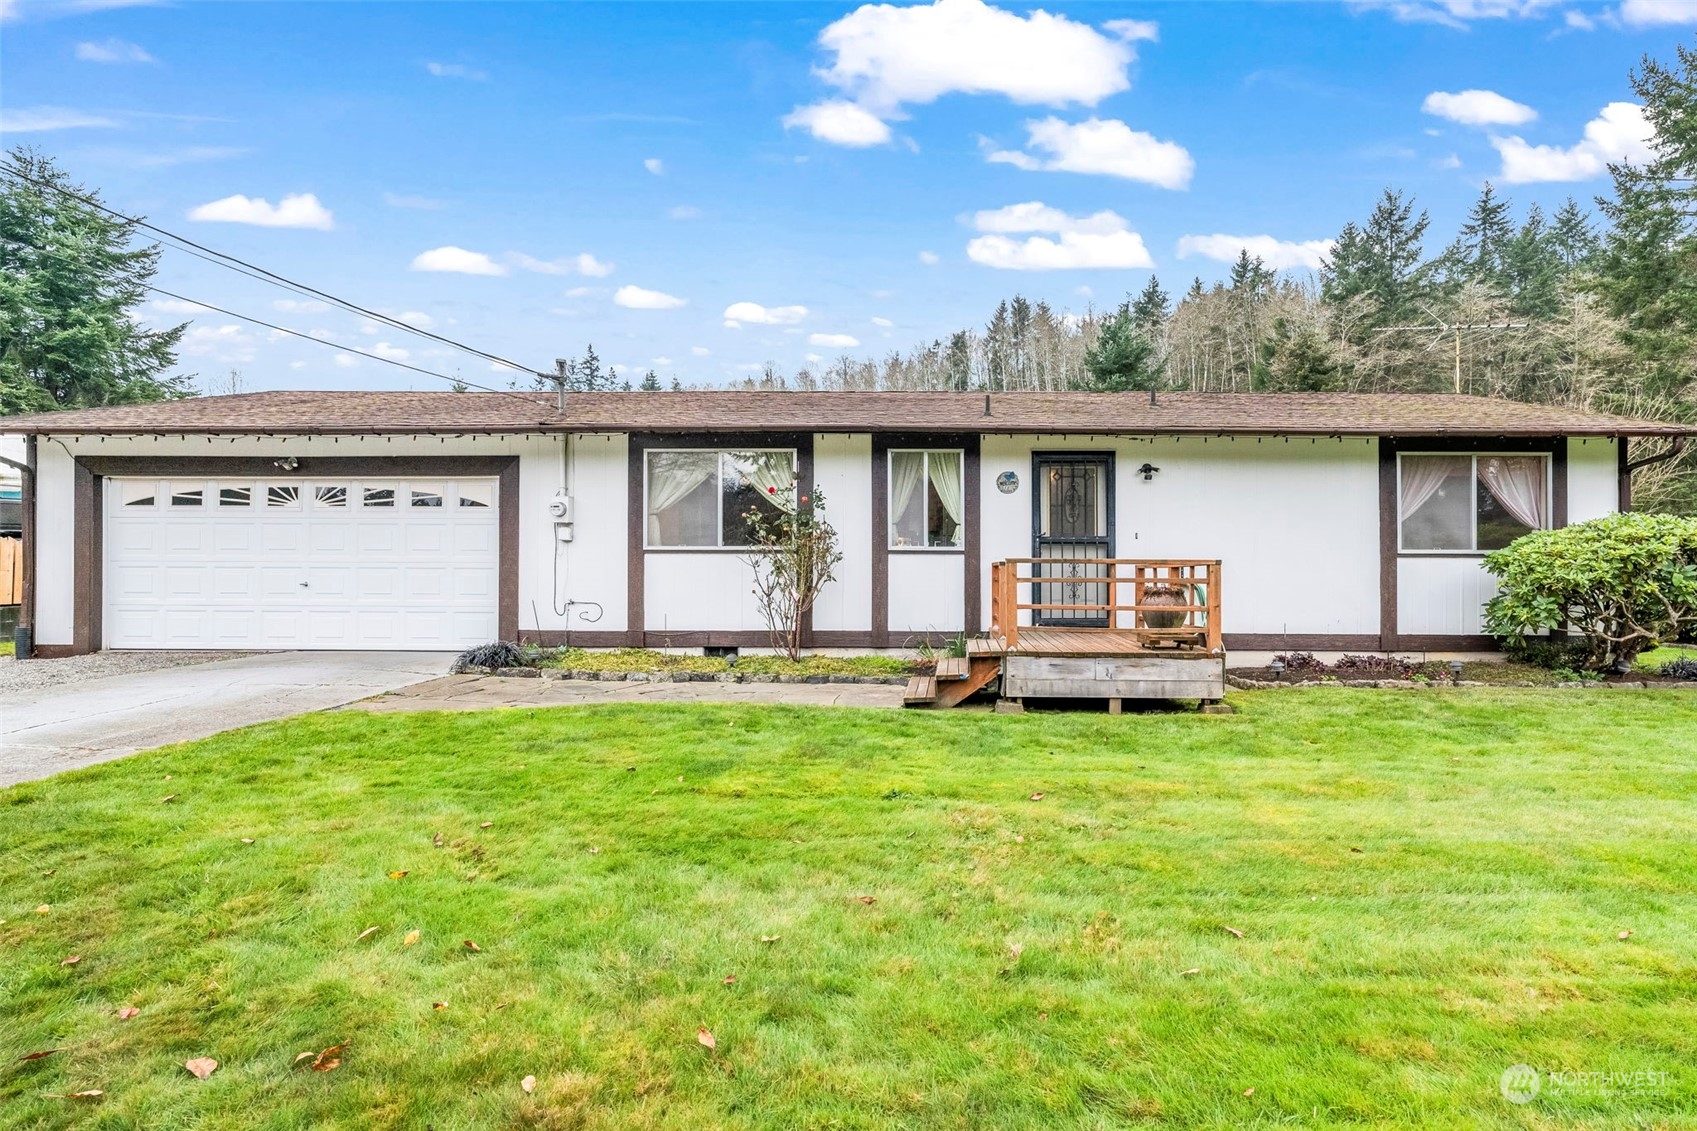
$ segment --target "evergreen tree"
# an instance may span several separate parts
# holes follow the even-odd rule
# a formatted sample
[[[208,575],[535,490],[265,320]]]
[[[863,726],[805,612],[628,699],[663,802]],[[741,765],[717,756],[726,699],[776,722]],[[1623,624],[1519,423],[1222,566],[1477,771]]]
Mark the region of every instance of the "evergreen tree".
[[[1511,312],[1518,316],[1547,319],[1555,316],[1561,304],[1561,283],[1565,273],[1563,259],[1550,230],[1546,227],[1541,209],[1535,203],[1529,207],[1524,225],[1504,244],[1501,256],[1500,281],[1510,298]]]
[[[1358,323],[1363,330],[1425,316],[1419,305],[1432,295],[1434,268],[1423,261],[1423,241],[1431,220],[1425,211],[1414,214],[1414,201],[1397,191],[1385,189],[1364,228],[1347,223],[1322,268],[1322,297],[1336,307],[1364,298],[1372,304],[1372,314]]]
[[[1550,227],[1549,242],[1568,274],[1584,270],[1591,266],[1602,244],[1588,217],[1570,195],[1556,213]]]
[[[1284,319],[1275,323],[1273,338],[1264,346],[1262,364],[1258,367],[1256,387],[1264,391],[1285,392],[1321,392],[1337,390],[1341,384],[1342,368],[1326,339],[1311,325],[1294,332]]]
[[[187,377],[163,377],[176,362],[175,349],[188,324],[161,331],[144,329],[131,313],[143,302],[161,256],[158,245],[131,248],[138,226],[103,212],[75,197],[99,198],[76,185],[48,159],[22,147],[8,152],[7,161],[15,171],[0,179],[0,414],[154,401],[191,395]]]
[[[1169,295],[1161,288],[1157,277],[1152,274],[1145,287],[1130,305],[1130,312],[1135,325],[1145,333],[1151,335],[1159,332],[1171,315]]]
[[[670,391],[677,392],[682,391],[683,387],[681,381],[678,377],[674,376],[671,383]]]
[[[1128,303],[1102,326],[1095,343],[1085,353],[1085,365],[1089,378],[1087,387],[1093,392],[1123,392],[1154,389],[1160,387],[1161,375],[1154,342],[1137,324]]]
[[[1503,283],[1504,259],[1514,233],[1510,202],[1497,196],[1493,185],[1487,181],[1478,199],[1470,210],[1461,230],[1457,248],[1460,254],[1459,271],[1462,280],[1501,288]]]
[[[643,392],[657,392],[662,390],[662,386],[660,380],[654,370],[650,368],[643,377],[640,388]]]

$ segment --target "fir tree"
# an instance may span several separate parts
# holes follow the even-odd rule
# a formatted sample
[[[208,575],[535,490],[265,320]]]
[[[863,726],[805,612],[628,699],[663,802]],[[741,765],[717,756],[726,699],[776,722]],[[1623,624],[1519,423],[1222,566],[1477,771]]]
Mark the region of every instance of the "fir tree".
[[[640,388],[645,392],[657,392],[662,390],[662,386],[660,380],[654,370],[650,369],[645,374],[642,380]]]
[[[1152,274],[1145,287],[1130,304],[1130,313],[1135,325],[1146,334],[1157,334],[1171,316],[1169,295],[1160,287],[1157,277]]]

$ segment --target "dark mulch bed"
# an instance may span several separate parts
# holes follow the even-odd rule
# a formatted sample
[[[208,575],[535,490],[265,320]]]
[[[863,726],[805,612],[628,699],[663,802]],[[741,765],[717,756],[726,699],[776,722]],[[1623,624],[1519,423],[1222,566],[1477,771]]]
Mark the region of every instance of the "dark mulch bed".
[[[1435,686],[1455,684],[1456,677],[1446,660],[1404,664],[1385,661],[1384,657],[1370,657],[1355,665],[1336,662],[1318,667],[1288,666],[1276,676],[1271,667],[1231,668],[1228,674],[1250,681],[1295,684],[1324,684],[1353,685],[1384,681],[1410,682]],[[1462,685],[1527,686],[1603,686],[1625,684],[1672,688],[1697,687],[1697,683],[1646,671],[1634,671],[1624,674],[1577,673],[1512,662],[1463,662],[1459,678]]]

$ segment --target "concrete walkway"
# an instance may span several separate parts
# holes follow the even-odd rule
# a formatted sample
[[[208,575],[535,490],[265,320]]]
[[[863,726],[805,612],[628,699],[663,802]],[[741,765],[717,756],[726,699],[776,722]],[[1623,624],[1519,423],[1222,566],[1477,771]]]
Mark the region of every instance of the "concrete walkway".
[[[430,680],[392,693],[349,704],[347,708],[379,712],[580,705],[600,703],[733,703],[900,708],[905,687],[879,684],[818,684],[590,681],[459,675]]]
[[[142,749],[201,738],[230,729],[341,705],[443,675],[453,661],[453,653],[285,652],[254,655],[163,669],[76,680],[68,669],[63,684],[0,693],[0,787],[114,759]],[[31,660],[26,663],[45,667],[69,661]]]

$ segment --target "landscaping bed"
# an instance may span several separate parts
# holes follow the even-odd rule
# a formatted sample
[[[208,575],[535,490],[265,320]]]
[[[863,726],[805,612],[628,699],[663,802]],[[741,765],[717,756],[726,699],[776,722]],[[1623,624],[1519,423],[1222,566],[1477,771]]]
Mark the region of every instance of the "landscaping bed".
[[[517,677],[664,682],[793,683],[905,683],[911,674],[931,668],[925,661],[883,656],[805,656],[796,662],[778,655],[750,654],[733,659],[635,648],[597,651],[574,648],[544,649],[530,647],[490,646],[502,650],[485,654],[482,649],[467,653],[462,659],[494,659],[499,666],[461,662],[455,671]]]
[[[1668,648],[1645,654],[1629,673],[1598,672],[1551,668],[1508,660],[1492,661],[1463,661],[1458,677],[1447,661],[1406,662],[1380,655],[1347,655],[1334,662],[1323,662],[1306,653],[1293,653],[1275,658],[1284,665],[1281,670],[1268,666],[1228,669],[1227,678],[1234,687],[1259,689],[1297,686],[1386,687],[1404,689],[1447,687],[1539,687],[1580,688],[1591,687],[1681,690],[1697,689],[1697,679],[1690,673],[1668,674],[1661,669],[1672,661],[1688,658],[1688,649]]]

